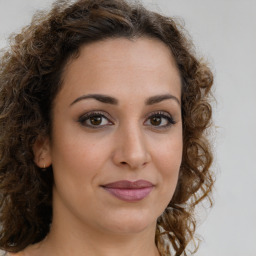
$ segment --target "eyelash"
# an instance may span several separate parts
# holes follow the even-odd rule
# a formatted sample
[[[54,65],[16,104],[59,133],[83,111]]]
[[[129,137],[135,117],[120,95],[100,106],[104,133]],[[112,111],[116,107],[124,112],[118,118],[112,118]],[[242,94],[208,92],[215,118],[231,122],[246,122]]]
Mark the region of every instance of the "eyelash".
[[[167,112],[163,111],[159,111],[151,113],[146,117],[146,119],[147,121],[151,119],[152,121],[152,118],[158,118],[165,119],[167,122],[167,124],[160,126],[149,125],[147,126],[152,126],[154,130],[155,129],[166,129],[170,127],[175,124],[176,124],[175,120],[173,119],[172,115]],[[162,119],[161,122],[163,121]],[[145,121],[144,123],[146,123]]]
[[[115,124],[111,121],[109,120],[111,119],[109,115],[105,112],[101,111],[93,111],[88,113],[87,113],[79,117],[78,122],[84,126],[95,129],[105,128],[103,127],[111,125]],[[89,119],[93,117],[100,117],[105,119],[111,124],[100,125],[86,124],[86,121],[91,120]]]
[[[79,117],[78,121],[81,125],[94,129],[100,129],[114,124],[115,123],[111,121],[111,119],[110,115],[103,111],[93,111],[88,113],[87,113]],[[147,126],[152,126],[154,130],[155,129],[166,129],[168,128],[176,123],[172,116],[168,113],[164,111],[159,111],[151,113],[150,114],[146,116],[146,121],[143,123]],[[100,123],[102,123],[102,119],[106,119],[108,123],[109,124],[100,125],[102,124],[96,125],[86,123],[86,121],[91,120],[89,119],[94,117],[100,117]],[[151,124],[146,124],[146,122],[152,120],[152,118],[161,118],[161,124],[163,121],[163,119],[165,119],[167,123],[167,124],[160,126],[155,126]]]

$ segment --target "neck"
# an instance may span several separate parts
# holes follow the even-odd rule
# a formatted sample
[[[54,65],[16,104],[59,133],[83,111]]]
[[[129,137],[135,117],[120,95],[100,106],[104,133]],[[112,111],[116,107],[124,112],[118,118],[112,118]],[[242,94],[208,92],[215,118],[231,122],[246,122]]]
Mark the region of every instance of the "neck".
[[[87,227],[84,230],[78,229],[67,229],[67,223],[66,226],[65,231],[58,227],[53,226],[49,234],[43,242],[40,250],[43,255],[55,256],[68,255],[78,255],[111,256],[158,256],[159,254],[156,247],[155,242],[154,232],[150,232],[150,230],[146,230],[136,234],[118,234],[99,232],[95,233]],[[44,250],[47,254],[43,253]]]
[[[31,254],[33,256],[39,256],[43,255],[54,256],[70,255],[107,256],[158,256],[160,255],[155,244],[155,235],[156,223],[153,223],[139,232],[112,232],[108,230],[98,229],[94,226],[88,225],[76,218],[72,218],[66,210],[64,215],[62,211],[53,211],[53,219],[50,231],[48,235],[37,247],[37,253]]]

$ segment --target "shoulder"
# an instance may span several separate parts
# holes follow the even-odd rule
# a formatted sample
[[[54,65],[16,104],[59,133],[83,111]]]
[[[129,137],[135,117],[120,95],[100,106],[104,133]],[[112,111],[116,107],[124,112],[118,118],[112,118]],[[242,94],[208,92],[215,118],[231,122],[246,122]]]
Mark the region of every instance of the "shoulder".
[[[24,256],[24,254],[22,252],[16,253],[4,252],[6,253],[1,254],[1,256]]]
[[[0,256],[39,256],[44,255],[46,254],[42,254],[40,244],[40,242],[32,245],[30,245],[28,246],[21,251],[20,251],[16,253],[8,252],[4,252],[3,250],[2,254],[3,253],[2,255],[0,250]]]

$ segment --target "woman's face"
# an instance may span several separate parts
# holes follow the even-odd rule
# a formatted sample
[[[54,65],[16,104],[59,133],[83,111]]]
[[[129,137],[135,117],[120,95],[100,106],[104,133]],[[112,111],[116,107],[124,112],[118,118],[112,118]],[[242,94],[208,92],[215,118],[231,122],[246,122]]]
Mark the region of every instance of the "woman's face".
[[[155,228],[156,221],[172,198],[177,182],[182,155],[181,83],[177,68],[168,48],[161,42],[155,39],[142,38],[134,40],[119,38],[93,43],[82,47],[78,58],[74,59],[67,64],[63,77],[63,85],[54,102],[52,137],[47,149],[45,160],[47,164],[52,164],[54,175],[53,199],[54,221],[64,222],[102,232],[127,233],[139,232],[143,230]]]

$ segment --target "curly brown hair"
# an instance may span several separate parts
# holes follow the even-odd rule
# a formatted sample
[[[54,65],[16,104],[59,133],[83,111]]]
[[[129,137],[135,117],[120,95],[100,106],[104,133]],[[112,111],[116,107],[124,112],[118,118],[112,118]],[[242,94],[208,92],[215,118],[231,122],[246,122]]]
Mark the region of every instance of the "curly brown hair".
[[[212,110],[210,105],[213,76],[207,65],[197,58],[193,50],[193,45],[187,38],[181,26],[173,19],[148,10],[139,4],[129,4],[124,0],[79,0],[74,3],[62,0],[55,3],[50,12],[38,12],[34,17],[31,24],[23,29],[20,33],[12,37],[10,48],[2,54],[0,74],[0,227],[0,248],[7,251],[14,252],[20,251],[29,245],[41,241],[49,232],[52,216],[52,194],[53,176],[51,167],[44,173],[34,162],[33,145],[39,136],[50,135],[51,131],[51,113],[53,101],[62,84],[62,72],[68,60],[77,56],[80,47],[85,44],[109,38],[133,38],[146,37],[155,38],[167,45],[175,58],[182,82],[183,155],[177,187],[174,195],[168,206],[157,222],[156,243],[162,255],[169,255],[170,248],[175,251],[176,255],[186,254],[187,245],[194,237],[196,222],[194,215],[195,206],[205,198],[211,199],[211,193],[214,181],[214,176],[210,169],[212,161],[211,145],[205,133],[211,125],[211,118]]]

